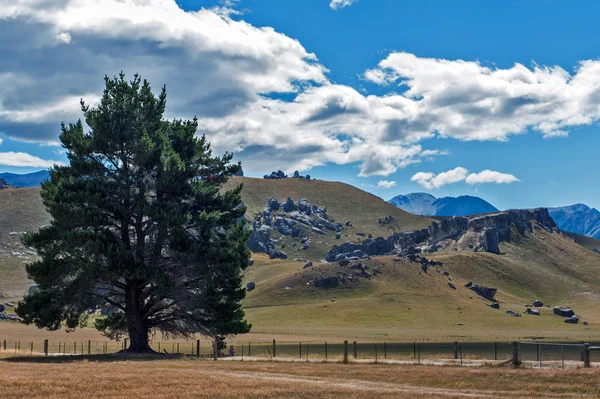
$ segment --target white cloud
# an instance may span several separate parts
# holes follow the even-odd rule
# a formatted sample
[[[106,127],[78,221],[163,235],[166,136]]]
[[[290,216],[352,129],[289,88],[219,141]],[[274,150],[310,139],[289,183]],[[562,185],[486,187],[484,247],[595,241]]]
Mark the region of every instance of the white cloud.
[[[357,0],[331,0],[329,5],[331,9],[338,10],[351,5],[359,1]]]
[[[497,171],[485,170],[481,172],[468,174],[468,170],[462,167],[457,167],[457,168],[437,174],[426,172],[419,172],[412,176],[411,181],[416,182],[423,187],[429,189],[436,189],[446,185],[464,181],[468,184],[492,183],[503,184],[520,181],[515,176],[498,172]]]
[[[478,173],[473,173],[468,176],[465,181],[468,184],[492,183],[501,184],[505,184],[520,181],[514,175],[501,173],[496,171],[486,170]]]
[[[422,186],[429,189],[438,188],[444,185],[450,184],[462,181],[466,178],[468,171],[467,169],[460,167],[455,168],[455,169],[444,172],[437,174],[420,172],[412,176],[411,181],[415,181]]]
[[[381,188],[388,189],[392,188],[396,186],[396,181],[394,181],[380,180],[377,185],[377,188]]]
[[[3,142],[3,140],[1,137],[0,140],[0,146]]]
[[[274,169],[303,171],[326,163],[357,164],[359,176],[387,176],[401,168],[448,153],[437,148],[422,148],[421,141],[438,137],[450,137],[462,140],[504,140],[533,128],[547,137],[567,134],[570,128],[600,120],[600,60],[582,61],[573,74],[558,67],[535,66],[530,68],[520,65],[505,69],[483,66],[479,62],[423,58],[407,53],[392,53],[364,75],[367,80],[390,87],[391,92],[385,96],[369,95],[330,80],[327,68],[298,41],[268,27],[258,28],[244,21],[230,18],[231,13],[208,8],[186,13],[172,0],[0,0],[0,36],[4,39],[0,65],[11,65],[10,72],[0,72],[0,133],[18,141],[56,143],[61,121],[74,122],[81,116],[79,98],[95,103],[103,91],[103,76],[125,71],[130,76],[137,71],[157,89],[165,83],[169,94],[166,118],[199,118],[199,133],[205,133],[217,152],[233,150],[247,173],[267,173]],[[343,7],[351,1],[333,0],[332,6]],[[234,10],[235,2],[223,1],[220,6]]]
[[[62,44],[67,44],[71,43],[72,37],[71,39],[71,35],[67,32],[62,32],[56,35],[56,39],[57,43]]]
[[[54,166],[55,163],[61,165],[62,163],[58,161],[46,160],[40,158],[26,153],[20,152],[2,152],[0,155],[0,165],[10,166],[15,167],[41,167],[48,168]]]

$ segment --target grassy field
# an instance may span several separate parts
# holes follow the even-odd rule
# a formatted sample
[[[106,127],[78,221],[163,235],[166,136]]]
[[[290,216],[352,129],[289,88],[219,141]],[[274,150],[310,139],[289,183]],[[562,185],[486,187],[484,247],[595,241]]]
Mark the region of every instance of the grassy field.
[[[299,334],[350,337],[407,341],[428,338],[433,340],[476,339],[491,340],[530,337],[545,337],[551,339],[600,339],[600,296],[597,291],[600,286],[600,255],[583,248],[568,237],[560,234],[540,231],[516,238],[512,244],[502,244],[502,255],[447,250],[426,256],[444,263],[443,267],[430,268],[425,274],[419,264],[403,259],[395,263],[392,257],[378,257],[364,262],[370,269],[379,268],[383,273],[370,279],[361,279],[330,289],[316,288],[311,282],[314,278],[348,272],[336,264],[319,263],[305,270],[301,262],[285,261],[272,261],[260,256],[246,274],[246,281],[255,281],[257,289],[249,293],[244,303],[249,320],[254,324],[254,332],[266,334]],[[502,304],[499,310],[489,308],[490,302],[464,287],[468,281],[498,288],[497,300]],[[570,305],[588,326],[566,324],[562,318],[552,314],[551,306]],[[524,304],[531,304],[536,298],[548,305],[541,309],[541,316],[512,317],[505,314],[506,309],[525,312]],[[449,281],[456,285],[456,290],[449,288]]]
[[[561,398],[567,397],[594,398],[600,395],[600,373],[593,369],[549,370],[515,370],[504,367],[452,367],[358,364],[350,365],[332,364],[249,362],[215,362],[191,359],[125,360],[112,357],[101,357],[82,360],[75,358],[42,359],[38,358],[6,358],[0,361],[0,396],[14,399],[61,398],[130,398],[133,394],[137,397],[172,398],[349,398]]]

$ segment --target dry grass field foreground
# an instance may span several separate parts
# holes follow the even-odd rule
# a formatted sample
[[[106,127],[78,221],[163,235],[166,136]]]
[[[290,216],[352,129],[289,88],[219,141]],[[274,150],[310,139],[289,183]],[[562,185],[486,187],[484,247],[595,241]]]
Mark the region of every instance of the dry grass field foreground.
[[[171,398],[372,398],[531,398],[600,397],[600,374],[597,369],[538,370],[503,367],[410,366],[406,365],[278,363],[268,362],[237,362],[213,361],[179,358],[124,360],[119,358],[98,357],[84,360],[74,358],[6,358],[0,361],[0,398],[128,398],[134,397]]]

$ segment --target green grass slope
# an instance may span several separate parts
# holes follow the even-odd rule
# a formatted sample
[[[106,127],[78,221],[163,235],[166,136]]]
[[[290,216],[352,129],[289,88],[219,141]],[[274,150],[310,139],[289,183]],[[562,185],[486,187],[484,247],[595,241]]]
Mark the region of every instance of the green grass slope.
[[[380,275],[327,289],[315,287],[311,282],[317,277],[347,273],[348,269],[335,264],[316,263],[312,268],[303,269],[303,262],[271,261],[260,256],[246,274],[245,281],[256,281],[256,289],[249,293],[244,303],[248,317],[257,332],[291,334],[356,336],[361,338],[446,340],[470,338],[495,340],[528,337],[546,337],[552,339],[600,338],[600,255],[582,247],[563,234],[537,231],[509,243],[502,243],[502,255],[449,250],[425,255],[430,259],[444,262],[444,267],[431,267],[425,274],[418,265],[405,259],[395,262],[392,257],[380,257],[365,261],[372,271],[376,267],[383,271]],[[511,317],[504,312],[508,309],[525,312],[524,304],[531,304],[537,298],[549,306],[570,305],[582,319],[589,322],[589,326],[565,324],[561,317],[553,315],[551,307],[542,307],[540,316]],[[469,281],[498,288],[497,298],[501,304],[501,310],[490,309],[488,301],[463,286]],[[448,281],[456,285],[456,290],[449,287]]]
[[[24,264],[35,256],[34,252],[24,247],[20,241],[20,233],[35,230],[49,222],[50,218],[41,200],[39,188],[22,188],[18,189],[8,189],[0,190],[0,297],[8,298],[23,295],[31,283],[27,278]]]

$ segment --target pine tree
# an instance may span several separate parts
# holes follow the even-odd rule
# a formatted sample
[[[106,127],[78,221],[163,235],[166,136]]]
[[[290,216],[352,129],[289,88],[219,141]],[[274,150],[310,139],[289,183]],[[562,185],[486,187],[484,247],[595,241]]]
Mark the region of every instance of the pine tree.
[[[248,332],[250,328],[240,304],[245,295],[241,280],[241,272],[248,264],[250,253],[246,245],[248,235],[242,221],[246,210],[241,201],[241,186],[225,193],[220,188],[241,166],[231,163],[232,155],[214,156],[206,137],[196,137],[197,119],[165,121],[166,89],[155,97],[148,82],[137,75],[129,82],[122,73],[116,78],[105,77],[105,89],[99,105],[94,108],[80,102],[89,131],[85,134],[83,121],[63,126],[60,139],[70,161],[68,166],[56,166],[50,170],[50,179],[43,183],[41,193],[43,201],[53,219],[50,225],[23,237],[24,244],[35,248],[42,259],[27,265],[27,273],[41,288],[19,302],[16,312],[27,323],[51,330],[76,328],[88,324],[88,310],[109,306],[114,312],[95,320],[95,326],[107,336],[115,339],[128,334],[130,341],[129,352],[150,352],[149,336],[157,332],[170,337],[186,338],[198,334],[214,337]]]

